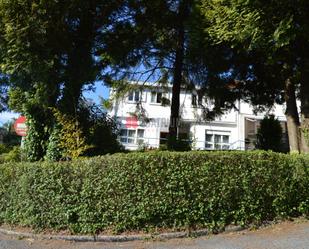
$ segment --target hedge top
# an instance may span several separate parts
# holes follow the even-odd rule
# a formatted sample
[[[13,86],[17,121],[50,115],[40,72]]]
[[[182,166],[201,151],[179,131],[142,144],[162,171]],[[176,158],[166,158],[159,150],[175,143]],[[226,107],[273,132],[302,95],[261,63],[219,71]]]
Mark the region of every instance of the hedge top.
[[[122,231],[136,229],[172,228],[176,229],[186,227],[204,227],[216,229],[229,224],[243,225],[283,217],[309,214],[309,155],[290,155],[256,151],[254,152],[163,152],[135,153],[111,155],[89,159],[55,163],[41,162],[36,163],[4,164],[0,165],[0,222],[29,226],[39,229],[69,229],[74,233],[95,233],[106,230]]]

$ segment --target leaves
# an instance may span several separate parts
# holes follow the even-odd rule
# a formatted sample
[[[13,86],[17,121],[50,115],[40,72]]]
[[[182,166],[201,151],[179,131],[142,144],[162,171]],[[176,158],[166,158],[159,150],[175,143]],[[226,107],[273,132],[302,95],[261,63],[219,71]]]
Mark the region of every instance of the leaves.
[[[54,132],[57,132],[59,137],[58,138],[59,143],[57,145],[62,152],[63,150],[63,158],[75,159],[84,154],[84,153],[93,146],[87,145],[86,138],[83,133],[77,118],[71,115],[63,114],[56,109],[53,109],[53,111],[56,121],[61,128]]]
[[[283,133],[280,121],[276,119],[274,115],[270,115],[266,117],[260,122],[260,126],[258,130],[257,137],[257,141],[256,145],[257,149],[266,150],[271,150],[277,152],[283,152],[284,150],[282,141],[283,135]]]
[[[0,164],[0,222],[30,226],[39,229],[69,229],[74,233],[86,233],[95,234],[104,230],[119,232],[129,230],[143,229],[147,231],[160,228],[178,229],[207,227],[216,230],[230,224],[247,225],[253,223],[257,224],[282,217],[308,215],[309,177],[308,165],[309,159],[307,155],[288,155],[269,152],[253,151],[255,152],[191,152],[183,153],[161,152],[118,154],[84,160],[74,160],[70,162],[52,163],[44,163]]]

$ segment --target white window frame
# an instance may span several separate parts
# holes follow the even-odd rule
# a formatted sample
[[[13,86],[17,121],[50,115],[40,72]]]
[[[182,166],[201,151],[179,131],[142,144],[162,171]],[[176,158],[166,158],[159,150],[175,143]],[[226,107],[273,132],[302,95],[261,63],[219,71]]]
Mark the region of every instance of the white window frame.
[[[119,141],[123,144],[133,145],[137,145],[143,143],[144,143],[145,135],[145,129],[140,128],[134,129],[130,128],[128,129],[124,128],[120,130]],[[143,136],[139,136],[139,132],[142,131]],[[133,136],[129,136],[130,134],[130,132],[134,132],[134,134]],[[123,135],[122,134],[123,131],[127,131],[125,133],[127,134]]]
[[[205,149],[208,150],[229,150],[230,148],[231,143],[230,142],[231,136],[231,132],[227,131],[218,131],[206,130],[205,133]],[[227,143],[226,140],[224,142],[224,138],[228,137]],[[211,137],[211,140],[207,139],[207,136]],[[219,142],[216,142],[216,138],[219,138]]]

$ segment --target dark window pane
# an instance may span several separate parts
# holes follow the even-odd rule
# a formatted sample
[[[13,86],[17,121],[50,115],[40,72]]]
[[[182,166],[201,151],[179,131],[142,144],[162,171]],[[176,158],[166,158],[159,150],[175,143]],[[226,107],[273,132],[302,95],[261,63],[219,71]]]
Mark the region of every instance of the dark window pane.
[[[130,144],[134,144],[134,139],[130,138],[128,138],[128,143]]]
[[[128,96],[128,100],[131,101],[135,100],[134,99],[134,93],[132,92],[130,92]]]
[[[213,135],[207,134],[206,135],[206,141],[208,142],[212,142],[213,140]]]
[[[217,150],[221,150],[221,145],[219,144],[215,144],[215,149]]]
[[[215,143],[221,143],[221,135],[215,135]]]
[[[127,137],[121,137],[120,140],[122,143],[127,143]]]
[[[229,145],[222,145],[222,149],[225,150],[229,150]]]
[[[135,96],[134,101],[138,102],[139,100],[140,102],[140,92],[139,91],[135,91]]]
[[[154,103],[156,102],[156,92],[152,92],[151,95],[151,102]]]
[[[128,137],[135,137],[136,131],[134,130],[129,130],[128,135]]]
[[[192,105],[195,106],[197,105],[197,96],[193,94],[192,97]]]
[[[157,103],[161,103],[162,99],[162,93],[157,93]]]
[[[223,143],[227,143],[228,145],[229,141],[229,136],[225,135],[223,137]]]
[[[143,138],[144,136],[144,130],[143,129],[139,129],[137,135],[138,138]]]
[[[125,129],[121,129],[120,134],[120,136],[127,136],[127,130]]]
[[[205,145],[206,150],[207,149],[213,149],[213,144],[207,143]]]

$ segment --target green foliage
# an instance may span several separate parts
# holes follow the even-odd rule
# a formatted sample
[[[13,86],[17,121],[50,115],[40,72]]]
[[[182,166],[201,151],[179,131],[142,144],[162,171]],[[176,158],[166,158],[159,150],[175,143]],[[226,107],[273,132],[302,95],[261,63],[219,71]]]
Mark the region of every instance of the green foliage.
[[[84,154],[87,150],[91,148],[87,143],[79,122],[77,118],[73,116],[67,114],[63,114],[59,111],[57,109],[53,109],[54,114],[56,121],[59,125],[61,129],[54,129],[54,132],[58,132],[58,139],[56,134],[50,139],[53,139],[53,142],[51,140],[50,146],[58,147],[63,152],[62,157],[71,159],[75,159]],[[54,144],[52,143],[57,143],[56,145]]]
[[[171,151],[190,151],[191,149],[190,141],[187,139],[175,138],[177,137],[172,136],[168,138],[167,145],[167,149]],[[164,147],[162,148],[161,146],[161,150],[163,149],[164,151]]]
[[[60,129],[59,125],[55,125],[51,134],[49,138],[48,143],[45,159],[49,161],[58,161],[62,158],[63,154],[63,148],[61,148],[61,127]]]
[[[202,0],[200,7],[201,12],[210,24],[205,31],[210,34],[213,39],[217,42],[225,41],[231,43],[235,46],[240,43],[247,49],[254,49],[258,47],[262,47],[269,51],[275,51],[289,45],[294,42],[295,37],[299,31],[295,27],[295,23],[297,19],[293,11],[297,11],[301,15],[305,14],[299,11],[305,7],[301,1],[296,4],[289,0],[285,0],[280,2],[272,1],[266,3],[262,3],[258,1],[236,0],[227,0],[223,1],[211,0]],[[299,28],[306,29],[308,24],[307,20],[303,19],[306,16],[303,16],[297,20],[301,20],[302,24]]]
[[[24,151],[22,150],[20,146],[14,146],[13,148],[9,148],[9,151],[0,155],[0,163],[15,162],[21,162],[26,160]]]
[[[47,143],[49,136],[50,129],[49,128],[52,121],[51,116],[49,110],[43,107],[40,104],[33,102],[36,101],[35,98],[32,102],[28,102],[25,108],[26,111],[25,115],[27,119],[27,126],[28,128],[26,138],[25,136],[24,149],[26,154],[27,160],[32,161],[38,161],[43,159],[46,153]]]
[[[20,162],[24,160],[24,156],[23,151],[20,146],[17,146],[13,147],[6,155],[5,153],[4,160],[6,162]]]
[[[105,29],[119,10],[125,3],[104,0],[84,1],[69,0],[65,1],[25,1],[13,0],[11,1],[0,1],[0,30],[1,34],[0,49],[0,67],[1,71],[0,86],[0,110],[2,110],[2,94],[7,89],[2,87],[3,82],[9,84],[9,103],[11,110],[26,114],[28,119],[29,131],[25,144],[27,156],[30,161],[34,161],[43,159],[48,149],[48,157],[55,158],[59,157],[51,152],[55,138],[49,138],[54,126],[53,120],[49,110],[50,107],[56,107],[64,113],[75,114],[85,86],[91,86],[100,76],[102,71],[108,64],[104,62],[99,62],[98,58],[103,44],[99,42],[102,38]],[[34,104],[40,111],[40,115],[32,108]],[[46,114],[45,119],[40,118]]]
[[[267,116],[261,121],[260,126],[259,130],[258,128],[257,138],[257,142],[256,146],[258,149],[267,150],[271,150],[275,152],[279,152],[282,151],[282,138],[283,134],[281,125],[279,120],[274,117],[274,115],[269,115],[271,116]]]
[[[50,163],[45,162],[16,164],[16,163],[0,164],[0,222],[34,227],[38,229],[68,229],[75,233],[95,233],[103,230],[112,229],[119,232],[125,230],[146,229],[150,227],[164,228],[205,227],[216,229],[229,224],[238,224],[243,225],[292,216],[308,215],[309,205],[309,157],[304,155],[290,155],[256,151],[254,152],[157,152],[120,154],[70,162]]]
[[[79,110],[79,120],[83,129],[86,138],[87,144],[91,145],[91,148],[88,149],[86,153],[87,156],[95,156],[118,152],[123,151],[123,146],[118,142],[118,138],[119,130],[117,124],[115,120],[109,116],[99,107],[93,104],[90,104],[86,102],[81,102]]]
[[[9,152],[11,148],[8,146],[4,144],[0,144],[0,154],[8,153]]]

